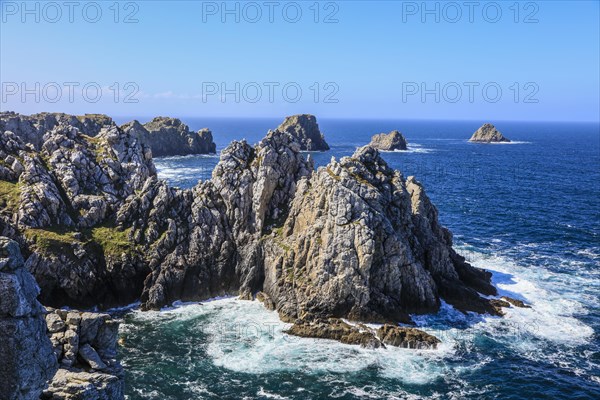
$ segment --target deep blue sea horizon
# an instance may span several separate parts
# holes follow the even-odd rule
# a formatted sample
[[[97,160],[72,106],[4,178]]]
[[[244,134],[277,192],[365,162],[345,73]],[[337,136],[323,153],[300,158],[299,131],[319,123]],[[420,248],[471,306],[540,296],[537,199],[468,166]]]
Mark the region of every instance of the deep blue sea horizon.
[[[318,168],[334,157],[350,156],[358,147],[367,144],[373,134],[399,129],[409,141],[409,151],[381,153],[390,166],[421,181],[439,212],[440,221],[453,232],[455,249],[475,265],[493,271],[493,280],[500,292],[526,301],[532,309],[509,309],[504,318],[459,313],[445,303],[438,314],[413,317],[419,327],[442,338],[440,349],[432,351],[397,349],[366,349],[323,340],[291,338],[281,332],[285,328],[276,315],[255,302],[226,299],[197,304],[184,304],[159,312],[129,311],[120,330],[125,343],[120,351],[127,375],[127,395],[129,399],[265,398],[288,399],[430,398],[441,399],[600,399],[600,127],[598,123],[497,122],[496,126],[513,144],[476,144],[467,142],[471,135],[484,121],[317,120],[332,150],[310,154]],[[211,128],[219,152],[233,140],[245,139],[256,144],[269,130],[277,127],[281,119],[190,119],[182,119],[192,129]],[[159,176],[174,186],[186,188],[210,177],[219,155],[156,158]]]

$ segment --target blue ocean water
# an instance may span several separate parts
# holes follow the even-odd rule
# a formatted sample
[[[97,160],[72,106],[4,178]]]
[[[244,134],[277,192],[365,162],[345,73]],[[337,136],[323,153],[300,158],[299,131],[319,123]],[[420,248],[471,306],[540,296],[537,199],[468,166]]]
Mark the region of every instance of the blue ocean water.
[[[260,398],[293,399],[423,398],[444,399],[600,399],[600,128],[598,124],[500,122],[495,125],[513,144],[468,144],[467,139],[484,121],[457,122],[330,120],[318,120],[332,150],[311,155],[317,165],[324,165],[333,157],[351,155],[357,147],[368,143],[372,134],[399,129],[409,141],[409,151],[381,153],[388,163],[406,176],[416,175],[438,208],[441,220],[454,234],[455,248],[476,266],[491,270],[500,293],[522,299],[533,306],[529,309],[509,309],[505,318],[461,314],[445,304],[437,315],[415,316],[416,324],[443,340],[438,351],[386,349],[370,350],[329,341],[289,337],[281,332],[287,325],[256,302],[223,299],[197,304],[181,304],[160,312],[128,311],[124,316],[120,354],[127,371],[127,395],[129,399],[251,399]],[[282,121],[273,119],[189,119],[184,121],[193,129],[211,127],[219,151],[232,140],[244,138],[254,144]],[[155,159],[160,177],[179,187],[191,187],[200,179],[209,179],[218,156],[189,156]]]

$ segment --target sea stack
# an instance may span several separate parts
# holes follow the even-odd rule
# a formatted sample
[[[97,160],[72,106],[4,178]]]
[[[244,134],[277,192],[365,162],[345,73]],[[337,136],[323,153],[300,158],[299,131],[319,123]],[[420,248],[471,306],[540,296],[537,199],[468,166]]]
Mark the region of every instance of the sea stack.
[[[189,127],[180,120],[176,118],[164,117],[157,117],[142,126],[147,131],[147,135],[141,134],[148,138],[148,142],[151,147],[153,156],[170,156],[215,153],[216,148],[211,131],[205,128],[197,132],[190,131]],[[133,126],[133,122],[126,125]],[[126,131],[127,127],[122,127]]]
[[[370,146],[379,150],[387,151],[402,150],[407,150],[407,142],[404,136],[397,130],[394,130],[387,134],[383,133],[377,134],[373,136],[369,145]]]
[[[472,136],[469,140],[470,142],[487,143],[510,142],[510,140],[502,135],[492,124],[486,123],[479,128]]]
[[[280,132],[285,132],[291,134],[294,139],[300,144],[300,150],[307,151],[326,151],[330,149],[329,145],[326,142],[323,135],[320,131],[315,116],[308,114],[299,114],[301,115],[287,116],[284,121],[276,130]]]

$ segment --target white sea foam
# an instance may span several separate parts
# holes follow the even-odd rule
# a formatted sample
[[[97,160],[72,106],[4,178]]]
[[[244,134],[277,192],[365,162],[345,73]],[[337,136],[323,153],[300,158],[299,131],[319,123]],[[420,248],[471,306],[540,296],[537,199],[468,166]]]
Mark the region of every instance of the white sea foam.
[[[587,276],[564,276],[541,267],[524,265],[502,256],[471,252],[469,259],[473,265],[493,271],[493,281],[499,290],[499,294],[522,299],[533,308],[508,308],[504,317],[481,316],[473,313],[463,314],[444,302],[438,314],[413,316],[417,326],[443,340],[437,350],[413,350],[391,347],[376,349],[366,349],[329,340],[294,337],[283,333],[290,325],[280,321],[276,312],[267,310],[257,301],[244,301],[233,298],[217,299],[202,303],[178,303],[160,312],[134,312],[134,319],[149,321],[159,329],[161,324],[187,322],[206,333],[205,351],[215,365],[236,372],[260,374],[282,371],[292,371],[327,376],[327,372],[350,374],[373,368],[381,377],[395,379],[407,384],[424,385],[450,377],[455,380],[494,361],[490,356],[478,353],[478,341],[484,337],[508,347],[522,357],[537,361],[542,360],[569,370],[576,374],[585,374],[586,367],[572,361],[579,345],[589,342],[594,334],[592,328],[576,317],[588,312],[577,292],[577,285],[589,287],[592,283]],[[379,393],[368,388],[346,387],[346,393],[368,397]],[[257,393],[261,397],[279,396],[260,389],[265,393]],[[457,248],[464,253],[468,248]]]
[[[426,154],[435,152],[436,150],[430,148],[426,148],[419,144],[414,143],[411,143],[407,144],[407,150],[379,150],[380,152],[385,153],[421,153]]]

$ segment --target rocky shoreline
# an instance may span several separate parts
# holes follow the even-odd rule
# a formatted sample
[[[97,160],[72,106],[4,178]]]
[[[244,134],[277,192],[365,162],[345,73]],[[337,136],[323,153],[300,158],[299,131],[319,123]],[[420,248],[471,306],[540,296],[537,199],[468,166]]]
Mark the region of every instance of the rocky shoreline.
[[[151,131],[136,122],[124,125],[105,124],[91,137],[81,119],[57,118],[57,124],[32,124],[30,118],[12,114],[5,130],[0,137],[0,236],[11,238],[1,265],[19,264],[23,274],[28,269],[41,289],[40,300],[44,306],[106,309],[140,300],[142,310],[157,310],[177,300],[192,301],[233,294],[245,299],[259,299],[284,321],[293,323],[289,332],[300,336],[325,337],[370,347],[390,345],[412,348],[435,348],[438,340],[417,329],[397,327],[398,322],[411,323],[410,315],[436,312],[443,300],[462,311],[502,315],[503,300],[489,298],[497,295],[489,272],[473,267],[452,249],[452,234],[439,223],[437,210],[418,181],[390,168],[377,150],[369,145],[317,169],[302,151],[328,148],[313,116],[290,117],[255,146],[236,140],[223,150],[211,178],[185,190],[172,188],[157,178],[146,133]],[[122,371],[113,356],[116,348],[116,325],[103,315],[52,310],[45,316],[31,277],[26,301],[36,305],[28,311],[40,345],[50,349],[60,367],[44,398],[69,398],[80,389],[74,382],[96,381],[109,399],[122,397]],[[348,324],[340,319],[386,324],[377,331]],[[37,372],[39,380],[48,380],[54,365]],[[49,325],[51,342],[42,338],[43,317]],[[161,121],[179,132],[187,132],[182,124]],[[37,135],[21,127],[37,126]],[[16,370],[20,364],[16,360],[8,366]],[[16,253],[20,245],[26,260]],[[9,319],[15,316],[0,309]],[[39,381],[31,390],[40,390]]]

